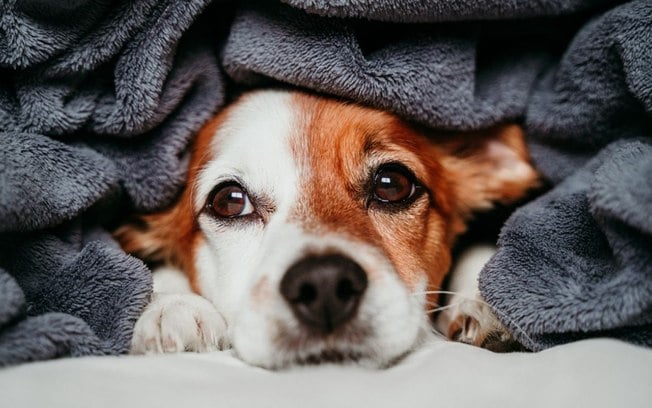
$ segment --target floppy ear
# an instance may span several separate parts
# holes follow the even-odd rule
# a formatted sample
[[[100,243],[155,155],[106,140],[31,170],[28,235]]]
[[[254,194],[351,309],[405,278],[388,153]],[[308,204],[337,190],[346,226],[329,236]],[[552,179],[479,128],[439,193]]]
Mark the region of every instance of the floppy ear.
[[[159,262],[168,261],[171,257],[170,242],[168,230],[173,218],[170,212],[160,213],[142,216],[118,228],[113,235],[124,251],[147,261]]]
[[[113,235],[120,244],[124,251],[150,262],[164,262],[181,268],[187,272],[191,266],[191,256],[197,228],[196,223],[192,215],[191,198],[187,188],[177,203],[172,207],[161,212],[141,216],[136,220],[122,226],[115,231]]]
[[[531,164],[522,129],[516,124],[498,126],[482,131],[446,137],[436,144],[441,151],[442,164],[447,171],[456,199],[458,212],[464,219],[468,219],[476,211],[490,209],[494,203],[509,204],[523,198],[529,190],[540,185],[539,175]]]

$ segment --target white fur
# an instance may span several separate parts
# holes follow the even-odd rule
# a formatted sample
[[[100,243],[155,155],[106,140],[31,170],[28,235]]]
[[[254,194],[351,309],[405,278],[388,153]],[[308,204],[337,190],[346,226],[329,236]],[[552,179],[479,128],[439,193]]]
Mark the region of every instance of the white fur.
[[[203,352],[221,349],[229,343],[226,334],[226,323],[215,307],[207,299],[192,293],[154,293],[152,300],[135,325],[131,348],[133,354],[192,351]]]
[[[429,333],[429,324],[424,313],[424,296],[412,296],[398,277],[391,264],[376,250],[368,245],[351,242],[335,236],[313,236],[303,233],[296,225],[276,225],[275,231],[263,245],[266,250],[262,263],[252,271],[255,283],[264,278],[273,294],[269,302],[261,303],[252,298],[249,287],[242,298],[242,302],[234,319],[230,334],[236,353],[242,358],[252,364],[266,367],[279,368],[318,354],[328,348],[357,353],[362,362],[370,366],[380,366],[385,365],[410,350]],[[279,323],[283,325],[284,336],[300,337],[303,329],[296,321],[287,305],[278,293],[278,287],[285,271],[292,263],[300,258],[307,248],[312,253],[330,252],[335,251],[351,258],[368,271],[373,271],[374,277],[370,282],[356,316],[349,324],[372,327],[372,334],[362,341],[353,342],[347,340],[326,338],[315,341],[306,342],[303,349],[288,349],[281,347],[273,341],[273,335]],[[424,282],[417,290],[421,292],[425,286]],[[280,247],[277,242],[285,242]]]

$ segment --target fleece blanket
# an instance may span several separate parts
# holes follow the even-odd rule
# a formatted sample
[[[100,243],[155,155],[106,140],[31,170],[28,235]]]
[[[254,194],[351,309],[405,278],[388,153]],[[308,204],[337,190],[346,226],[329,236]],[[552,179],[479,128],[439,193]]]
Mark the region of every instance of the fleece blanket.
[[[526,128],[534,161],[549,182],[552,189],[513,214],[501,233],[498,253],[481,273],[482,294],[520,341],[534,351],[589,336],[612,336],[652,347],[652,169],[652,4],[643,0],[629,2],[601,0],[482,1],[306,0],[223,2],[167,0],[83,0],[51,2],[5,0],[0,5],[0,365],[65,356],[123,353],[127,349],[133,325],[151,294],[151,274],[143,263],[123,253],[107,233],[129,211],[153,211],[171,203],[183,182],[187,145],[201,124],[240,88],[286,84],[342,97],[394,112],[409,120],[438,129],[464,131],[516,120]]]
[[[187,145],[192,136],[223,102],[223,81],[211,36],[190,29],[209,1],[83,1],[41,2],[8,0],[0,4],[0,366],[35,360],[94,354],[118,354],[128,350],[134,323],[151,296],[151,273],[142,262],[125,254],[106,231],[125,207],[149,212],[170,203],[184,179]]]

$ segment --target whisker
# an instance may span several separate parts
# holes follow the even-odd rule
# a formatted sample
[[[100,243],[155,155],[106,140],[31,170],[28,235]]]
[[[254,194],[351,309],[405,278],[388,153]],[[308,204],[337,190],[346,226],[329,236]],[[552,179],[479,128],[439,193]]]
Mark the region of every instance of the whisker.
[[[431,301],[427,301],[427,299],[424,303],[425,305],[438,307],[440,306],[444,306],[444,305],[437,303],[439,302]]]
[[[409,295],[414,296],[433,294],[442,294],[453,295],[457,295],[464,296],[459,292],[450,291],[442,290],[431,290],[427,291],[424,291],[414,292]]]
[[[459,305],[459,303],[455,303],[451,304],[439,307],[432,309],[426,311],[426,313],[431,314],[429,313],[434,313],[449,309]]]

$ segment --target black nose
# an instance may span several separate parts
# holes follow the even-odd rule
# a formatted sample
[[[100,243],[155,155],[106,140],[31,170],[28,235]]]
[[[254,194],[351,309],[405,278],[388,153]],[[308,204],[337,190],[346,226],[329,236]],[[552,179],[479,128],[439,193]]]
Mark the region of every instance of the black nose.
[[[300,260],[290,267],[282,279],[280,289],[283,296],[288,302],[299,321],[305,325],[327,334],[331,332],[352,318],[356,311],[361,297],[367,286],[367,278],[363,269],[351,259],[340,255],[325,255],[321,256],[310,256]]]

